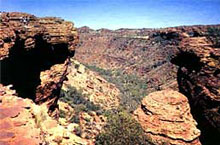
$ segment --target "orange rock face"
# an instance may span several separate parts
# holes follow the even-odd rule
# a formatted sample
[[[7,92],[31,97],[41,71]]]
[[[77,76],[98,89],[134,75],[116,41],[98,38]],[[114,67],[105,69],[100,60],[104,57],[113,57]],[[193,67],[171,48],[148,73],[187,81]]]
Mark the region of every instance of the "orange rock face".
[[[5,13],[1,13],[0,36],[0,43],[1,83],[4,85],[8,85],[12,84],[18,95],[24,98],[30,98],[41,104],[46,102],[51,112],[55,111],[57,107],[57,101],[62,84],[65,79],[67,74],[66,72],[69,60],[68,58],[74,54],[75,46],[78,41],[78,36],[73,24],[73,23],[65,21],[59,18],[52,17],[38,18],[30,14],[13,12],[11,13]]]
[[[217,38],[217,36],[207,35],[202,35],[195,37],[186,37],[182,39],[179,45],[179,49],[176,54],[172,61],[175,64],[179,66],[178,75],[178,81],[180,92],[187,96],[191,102],[192,112],[196,118],[200,123],[201,129],[204,129],[203,134],[209,138],[209,140],[205,139],[207,143],[215,144],[219,140],[220,134],[220,48],[213,43],[210,38],[211,37]],[[215,134],[214,138],[211,134]],[[220,27],[217,28],[220,29]]]
[[[200,145],[199,139],[198,139],[200,135],[200,131],[196,127],[197,123],[193,118],[190,112],[190,109],[187,98],[183,95],[175,91],[171,90],[163,90],[165,91],[160,91],[152,93],[147,96],[143,99],[140,107],[134,112],[134,116],[136,120],[140,123],[146,134],[151,137],[153,141],[157,144],[164,144],[162,143],[172,144],[191,145],[193,144]]]

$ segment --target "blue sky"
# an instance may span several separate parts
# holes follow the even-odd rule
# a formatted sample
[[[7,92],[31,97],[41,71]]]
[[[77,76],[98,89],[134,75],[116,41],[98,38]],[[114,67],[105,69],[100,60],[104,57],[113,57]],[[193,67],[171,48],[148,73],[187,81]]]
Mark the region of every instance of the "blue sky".
[[[113,29],[124,28],[157,28],[184,25],[211,24],[220,24],[220,0],[0,0],[0,11],[17,11],[30,13],[40,17],[45,16],[55,16],[64,18],[66,20],[73,21],[76,27],[88,26],[94,29],[105,28]]]

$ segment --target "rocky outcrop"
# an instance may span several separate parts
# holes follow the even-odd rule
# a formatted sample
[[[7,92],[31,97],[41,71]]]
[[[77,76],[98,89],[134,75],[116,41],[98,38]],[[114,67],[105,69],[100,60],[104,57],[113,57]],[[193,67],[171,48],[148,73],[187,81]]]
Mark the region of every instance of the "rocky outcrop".
[[[61,125],[58,121],[51,118],[48,114],[46,105],[41,105],[41,106],[34,104],[32,100],[20,98],[15,95],[15,91],[8,88],[10,87],[4,87],[0,84],[0,145],[30,145],[49,144],[58,145],[77,144],[86,145],[90,144],[90,142],[75,135],[74,130],[72,122],[65,126]]]
[[[66,77],[69,60],[69,56],[73,56],[78,37],[77,33],[72,23],[59,18],[52,17],[38,18],[30,14],[13,12],[9,13],[1,12],[0,35],[0,43],[1,77],[1,83],[4,85],[12,84],[19,96],[26,98],[32,98],[36,103],[41,104],[46,102],[50,111],[53,112],[57,109],[57,101],[62,84]]]
[[[179,66],[178,75],[178,81],[180,92],[186,95],[189,99],[191,103],[192,111],[198,121],[200,121],[201,128],[204,129],[204,134],[209,135],[211,141],[215,142],[213,138],[210,134],[213,134],[215,131],[216,141],[219,140],[220,132],[220,48],[214,47],[214,44],[209,38],[213,36],[205,35],[204,36],[194,37],[186,37],[181,40],[177,53],[172,60],[173,63]],[[210,141],[207,142],[211,143]]]
[[[24,46],[24,49],[27,51],[34,48],[38,43],[39,39],[41,39],[47,43],[52,45],[61,44],[65,44],[69,46],[69,48],[68,46],[69,51],[73,51],[77,42],[77,37],[75,27],[74,29],[73,24],[74,23],[65,21],[62,19],[54,17],[38,18],[33,15],[18,12],[4,13],[5,12],[1,13],[1,27],[0,31],[1,35],[0,39],[1,45],[1,49],[0,58],[1,60],[9,56],[10,51],[16,43],[18,41],[22,41]],[[42,38],[37,38],[40,37]]]
[[[190,109],[187,98],[183,95],[175,91],[171,90],[164,90],[156,92],[150,94],[143,99],[141,105],[138,109],[134,111],[134,115],[135,119],[139,122],[147,135],[151,137],[153,142],[156,144],[168,144],[195,145],[200,145],[199,137],[201,132],[196,128],[197,123],[193,118],[190,112]]]

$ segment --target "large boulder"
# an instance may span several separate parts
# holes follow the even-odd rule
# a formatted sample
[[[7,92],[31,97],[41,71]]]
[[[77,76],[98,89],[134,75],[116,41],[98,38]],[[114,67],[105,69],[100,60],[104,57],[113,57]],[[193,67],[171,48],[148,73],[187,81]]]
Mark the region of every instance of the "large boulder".
[[[187,145],[199,145],[201,144],[199,140],[200,132],[196,127],[197,123],[193,118],[190,112],[190,108],[188,103],[188,99],[183,95],[176,91],[170,90],[164,90],[156,92],[150,94],[143,99],[141,105],[138,109],[134,111],[134,116],[136,120],[140,123],[145,132],[152,140],[156,144],[162,144],[166,143],[170,145],[176,144]]]

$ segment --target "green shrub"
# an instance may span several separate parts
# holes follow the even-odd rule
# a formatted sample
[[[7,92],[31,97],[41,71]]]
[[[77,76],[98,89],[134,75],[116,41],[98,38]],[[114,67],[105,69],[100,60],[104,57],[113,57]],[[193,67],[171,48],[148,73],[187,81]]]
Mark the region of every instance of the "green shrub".
[[[100,110],[101,108],[93,103],[94,102],[90,102],[86,96],[82,92],[82,90],[78,90],[75,88],[71,86],[68,86],[68,91],[61,91],[61,95],[60,100],[67,103],[73,108],[74,108],[75,114],[70,120],[70,122],[72,122],[79,123],[79,119],[78,117],[80,112],[86,112],[91,111],[100,112]],[[62,117],[65,118],[65,114],[64,114],[61,112]]]
[[[59,117],[61,118],[65,118],[66,116],[66,115],[65,111],[61,110],[59,112]]]
[[[209,30],[208,31],[207,36],[213,43],[215,47],[220,47],[220,28],[215,27],[211,27],[207,29]]]
[[[149,145],[150,143],[150,139],[145,135],[143,130],[140,125],[128,112],[124,111],[118,111],[120,112],[116,112],[108,113],[107,117],[108,119],[107,125],[104,128],[103,132],[100,133],[96,138],[96,145]]]

